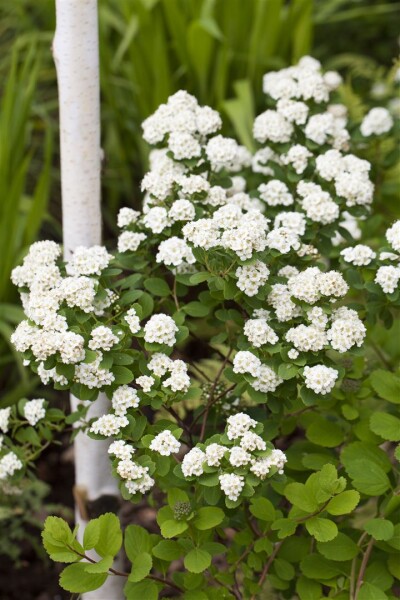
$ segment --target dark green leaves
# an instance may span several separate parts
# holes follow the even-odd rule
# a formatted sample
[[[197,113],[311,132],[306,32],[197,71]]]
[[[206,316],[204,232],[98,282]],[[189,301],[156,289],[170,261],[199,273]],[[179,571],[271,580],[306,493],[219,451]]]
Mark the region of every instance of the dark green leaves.
[[[382,398],[388,401],[396,404],[400,404],[400,378],[387,370],[379,369],[370,374],[370,379],[372,386],[377,394]]]

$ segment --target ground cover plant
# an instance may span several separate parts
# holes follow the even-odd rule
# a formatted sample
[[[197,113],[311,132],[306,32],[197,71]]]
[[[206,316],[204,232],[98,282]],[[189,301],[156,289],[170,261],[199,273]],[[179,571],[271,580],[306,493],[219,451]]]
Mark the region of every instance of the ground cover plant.
[[[85,402],[66,421],[86,430],[93,439],[110,439],[110,464],[125,500],[135,503],[144,499],[157,510],[158,534],[132,524],[122,533],[118,518],[110,512],[90,521],[79,541],[66,522],[56,516],[47,519],[43,535],[44,547],[53,560],[70,564],[61,573],[60,586],[75,594],[98,589],[108,577],[126,577],[125,597],[157,598],[161,592],[190,599],[272,597],[310,599],[325,597],[356,600],[396,598],[394,578],[398,578],[398,460],[399,422],[394,410],[400,401],[398,376],[385,353],[375,348],[375,359],[366,344],[367,329],[381,321],[389,330],[399,299],[400,222],[387,221],[385,238],[361,239],[371,216],[378,165],[359,157],[378,145],[386,162],[394,161],[394,135],[399,127],[387,109],[376,106],[356,122],[338,100],[341,78],[336,72],[323,72],[317,60],[304,56],[296,66],[264,76],[265,109],[253,122],[254,154],[233,139],[220,136],[221,116],[184,91],[175,94],[143,123],[143,140],[155,147],[150,156],[150,170],[141,182],[145,195],[142,213],[125,207],[118,214],[119,235],[116,253],[100,246],[77,248],[69,262],[61,262],[61,248],[52,241],[36,242],[11,277],[19,288],[26,317],[11,337],[15,347],[42,382],[70,392]],[[29,473],[32,461],[65,421],[64,414],[36,398],[0,412],[0,426],[4,434],[0,463],[0,478],[11,486]],[[96,420],[86,420],[86,409],[101,390],[110,398],[110,412]],[[131,567],[122,573],[112,567],[123,542]]]

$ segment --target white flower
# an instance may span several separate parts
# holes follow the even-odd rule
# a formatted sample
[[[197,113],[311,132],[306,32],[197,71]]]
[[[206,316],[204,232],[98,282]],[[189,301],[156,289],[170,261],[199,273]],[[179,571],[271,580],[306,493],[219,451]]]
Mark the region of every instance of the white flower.
[[[66,265],[66,270],[68,274],[73,276],[88,275],[100,275],[103,270],[107,268],[112,257],[107,251],[105,247],[94,245],[96,246],[88,247],[80,246],[75,249],[72,257]]]
[[[228,498],[232,501],[236,501],[239,497],[242,490],[244,486],[244,477],[233,474],[223,474],[219,476],[219,480],[221,489]]]
[[[124,440],[118,440],[111,443],[108,449],[108,453],[115,456],[121,460],[126,459],[130,459],[132,455],[133,455],[135,451],[133,447],[128,445]]]
[[[375,277],[375,282],[381,287],[384,292],[389,294],[394,292],[397,288],[400,277],[400,267],[391,266],[383,266],[379,267]]]
[[[146,342],[153,343],[164,344],[172,347],[176,341],[175,333],[179,330],[173,319],[169,316],[163,313],[154,315],[149,319],[144,328],[144,338]]]
[[[348,291],[349,287],[343,277],[339,272],[331,270],[325,273],[321,273],[318,277],[318,288],[320,293],[324,296],[339,298],[344,296]]]
[[[257,319],[249,319],[245,324],[244,329],[244,333],[247,338],[251,344],[255,347],[260,347],[265,344],[275,344],[279,338],[273,330],[268,324],[265,319],[259,318]]]
[[[178,266],[185,262],[191,264],[195,263],[195,258],[190,248],[184,240],[174,236],[166,240],[165,240],[160,243],[156,257],[156,262],[163,263],[168,266],[173,265]]]
[[[7,407],[7,408],[0,409],[0,428],[3,433],[7,433],[9,426],[9,422],[11,411],[11,407]]]
[[[9,452],[0,459],[0,480],[6,479],[9,476],[13,476],[16,471],[22,469],[23,465],[21,461],[14,452]]]
[[[155,379],[153,377],[144,375],[139,377],[135,380],[136,384],[140,386],[143,390],[146,393],[150,392],[152,387],[155,383]]]
[[[75,373],[75,380],[79,383],[81,383],[87,386],[91,389],[105,387],[112,384],[115,379],[114,374],[107,369],[100,368],[100,364],[103,358],[101,353],[99,351],[97,358],[92,363],[81,363],[76,366]]]
[[[308,159],[312,157],[312,154],[306,147],[299,144],[295,144],[289,149],[287,153],[280,156],[281,162],[285,165],[292,165],[294,169],[297,174],[302,174],[307,167],[308,163]]]
[[[158,453],[163,456],[168,456],[179,452],[181,444],[180,443],[169,430],[164,430],[155,437],[152,441],[150,445],[150,449]]]
[[[184,477],[198,476],[202,475],[204,471],[203,465],[206,460],[206,454],[200,449],[194,446],[184,457],[181,466]]]
[[[84,276],[80,276],[78,277],[65,277],[60,283],[57,290],[60,299],[64,300],[69,307],[77,307],[88,313],[93,311],[96,292],[96,286],[95,282],[92,278]]]
[[[303,374],[305,378],[305,386],[318,394],[326,395],[328,393],[332,390],[338,377],[338,371],[332,368],[327,367],[323,365],[316,365],[312,367],[306,366],[303,371]]]
[[[266,443],[260,436],[255,433],[251,431],[246,431],[243,435],[240,441],[240,445],[243,449],[247,451],[251,451],[251,452],[256,450],[263,451],[266,449]]]
[[[124,416],[118,416],[111,414],[101,416],[101,417],[94,421],[90,428],[90,431],[96,434],[99,434],[108,437],[115,436],[119,433],[122,428],[126,427],[129,423],[128,419]]]
[[[136,222],[140,216],[140,212],[139,212],[127,207],[122,207],[119,211],[117,219],[117,223],[119,228],[123,228],[128,226]]]
[[[386,232],[386,238],[389,243],[395,251],[400,252],[400,220],[397,220]]]
[[[278,113],[282,115],[286,119],[290,122],[299,125],[304,125],[306,121],[308,116],[309,108],[305,103],[291,100],[287,99],[280,99],[277,104],[277,109]]]
[[[332,135],[334,131],[334,123],[335,119],[331,113],[326,112],[322,113],[316,114],[310,117],[304,131],[306,137],[314,142],[319,145],[325,144],[328,140],[328,136]]]
[[[157,377],[161,377],[170,369],[173,362],[168,356],[162,353],[154,353],[148,365],[149,370],[153,372]]]
[[[129,480],[125,482],[125,486],[130,494],[135,494],[139,492],[143,494],[150,490],[154,486],[155,482],[146,472],[142,477],[133,481]]]
[[[201,156],[201,146],[194,136],[187,132],[176,131],[171,133],[168,140],[168,146],[176,160],[189,159]]]
[[[267,234],[267,245],[270,249],[274,249],[278,250],[283,254],[287,254],[292,249],[297,250],[300,246],[299,237],[289,229],[285,227],[279,227],[274,229]]]
[[[142,233],[138,233],[129,231],[125,231],[119,235],[118,240],[118,251],[122,253],[125,252],[135,252],[138,248],[141,242],[147,238],[146,234]]]
[[[268,279],[270,272],[266,265],[257,259],[254,263],[240,267],[236,270],[235,274],[238,279],[237,282],[237,287],[248,296],[253,296],[257,294],[260,287],[264,285]]]
[[[133,308],[128,310],[124,316],[124,319],[127,323],[130,330],[132,334],[138,333],[141,327],[140,326],[140,320],[136,313],[135,309]]]
[[[243,436],[250,429],[256,426],[257,422],[248,415],[244,413],[238,413],[235,415],[230,416],[227,420],[227,428],[226,432],[227,436],[230,440],[234,440]]]
[[[286,455],[282,451],[278,449],[273,449],[270,456],[256,460],[252,465],[250,469],[256,476],[263,480],[269,473],[272,467],[276,467],[279,474],[283,474],[284,465],[287,461]]]
[[[327,332],[327,338],[334,349],[341,353],[346,352],[356,344],[359,348],[362,344],[366,334],[366,328],[355,311],[346,307],[342,307],[333,312],[332,318],[332,323],[330,328]]]
[[[286,184],[278,180],[272,180],[265,184],[261,184],[258,188],[260,194],[260,198],[266,202],[270,206],[274,206],[281,205],[288,206],[294,203],[293,197],[290,192]]]
[[[268,365],[261,365],[258,375],[251,385],[255,390],[264,393],[270,392],[274,392],[276,389],[283,381]]]
[[[148,212],[144,215],[143,220],[144,225],[148,228],[154,233],[160,233],[169,225],[169,221],[167,211],[164,207],[160,207],[156,207],[150,208]]]
[[[124,416],[129,408],[138,408],[140,400],[135,389],[131,388],[127,385],[122,385],[115,390],[112,396],[112,406],[114,411],[116,415],[120,416]]]
[[[91,338],[88,344],[90,349],[95,350],[102,350],[109,351],[117,342],[118,344],[119,339],[112,331],[109,327],[103,326],[98,326],[91,331]]]
[[[140,466],[128,457],[120,460],[117,466],[117,472],[121,478],[130,481],[139,479],[146,475],[148,468]]]
[[[325,332],[319,328],[312,325],[309,326],[301,325],[289,329],[285,336],[287,341],[292,343],[297,350],[305,352],[311,351],[316,352],[321,351],[327,343],[327,337]]]
[[[46,410],[44,406],[45,400],[43,399],[36,399],[26,402],[23,409],[24,415],[30,425],[33,426],[37,424],[37,422],[44,418],[46,414]]]
[[[223,446],[216,443],[212,443],[206,447],[205,453],[208,466],[220,466],[220,463],[227,449]]]
[[[343,258],[344,262],[350,263],[356,266],[365,266],[370,264],[372,260],[376,257],[376,253],[369,247],[365,245],[360,244],[351,248],[351,247],[343,249],[340,253]]]
[[[275,143],[282,143],[290,141],[293,130],[293,125],[278,112],[271,110],[267,110],[255,118],[253,129],[253,134],[255,139],[263,144],[268,140]]]
[[[251,455],[247,452],[241,447],[236,446],[231,448],[229,452],[229,461],[232,466],[238,467],[243,466],[247,464],[251,461]]]
[[[233,360],[233,371],[236,373],[250,373],[252,376],[257,377],[261,366],[261,362],[259,358],[250,352],[248,351],[238,351]]]
[[[386,108],[378,107],[371,109],[364,118],[361,124],[360,129],[361,133],[364,137],[368,137],[372,135],[380,135],[389,131],[393,126],[393,119],[389,112]]]
[[[188,200],[184,199],[179,199],[174,201],[168,213],[168,217],[172,222],[181,221],[192,221],[195,217],[195,208],[192,202]]]

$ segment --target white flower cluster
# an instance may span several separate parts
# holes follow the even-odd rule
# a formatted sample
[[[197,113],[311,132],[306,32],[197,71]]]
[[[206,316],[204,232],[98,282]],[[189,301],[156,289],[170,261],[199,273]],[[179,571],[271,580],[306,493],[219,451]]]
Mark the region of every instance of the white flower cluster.
[[[144,326],[144,338],[146,342],[151,343],[164,344],[172,347],[176,341],[176,333],[178,329],[177,325],[171,317],[165,314],[160,313],[152,316],[150,318]]]
[[[143,494],[147,492],[153,487],[155,482],[150,476],[148,467],[143,467],[131,459],[135,451],[135,450],[124,441],[122,440],[117,440],[112,443],[108,450],[108,454],[115,456],[118,460],[116,469],[119,476],[124,480],[124,484],[127,490],[132,494],[141,493]]]
[[[203,474],[205,465],[223,470],[219,475],[220,488],[231,501],[237,501],[243,489],[245,480],[244,476],[246,472],[250,471],[263,480],[274,466],[279,473],[283,473],[283,467],[287,457],[279,450],[268,450],[266,443],[260,435],[251,430],[259,425],[255,420],[245,413],[239,413],[229,417],[227,421],[226,436],[234,444],[224,445],[213,442],[205,446],[204,450],[196,446],[185,455],[182,464],[182,471],[185,477],[199,476]],[[229,472],[233,469],[239,469],[239,473]]]
[[[125,416],[129,408],[138,408],[140,401],[136,390],[132,388],[127,385],[122,385],[117,388],[113,393],[111,401],[113,410],[118,417]]]
[[[256,295],[261,287],[265,284],[268,279],[270,272],[266,265],[258,260],[251,264],[238,267],[235,274],[237,278],[237,287],[249,297]]]
[[[112,414],[108,414],[100,417],[93,422],[90,428],[90,432],[107,437],[117,436],[120,432],[120,430],[127,426],[129,422],[126,416],[119,416]]]
[[[169,456],[179,452],[181,444],[171,432],[170,430],[165,430],[155,436],[150,445],[150,449],[158,453],[163,456]]]
[[[0,409],[0,429],[4,434],[8,432],[9,427],[9,423],[11,412],[11,407],[7,407],[7,408]]]
[[[185,392],[189,389],[191,381],[188,372],[187,364],[181,360],[173,360],[163,353],[154,353],[152,356],[150,361],[147,366],[150,371],[157,377],[161,378],[168,374],[170,376],[162,381],[162,386],[166,388],[170,388],[172,392]],[[136,382],[141,385],[138,378]]]
[[[267,323],[266,319],[259,318],[257,319],[249,319],[245,324],[244,330],[244,334],[247,338],[250,343],[255,347],[260,347],[265,344],[273,344],[277,343],[279,338],[271,327]]]
[[[23,465],[21,461],[14,452],[11,451],[4,455],[0,459],[0,480],[3,480],[9,477],[13,476],[16,471],[22,469]]]
[[[360,129],[361,133],[364,137],[368,137],[374,135],[381,135],[390,131],[393,126],[393,119],[389,111],[385,108],[380,107],[376,107],[371,109],[364,118],[361,124]]]
[[[99,285],[98,278],[108,266],[112,257],[103,247],[95,246],[88,248],[78,247],[66,265],[67,276],[63,277],[56,263],[61,251],[59,246],[53,242],[46,241],[33,244],[21,267],[16,267],[12,274],[12,279],[22,290],[21,297],[28,320],[22,321],[17,327],[11,338],[16,349],[21,352],[30,351],[37,362],[38,373],[44,383],[51,380],[64,385],[68,383],[66,378],[57,374],[56,369],[45,369],[43,362],[54,354],[62,363],[76,365],[75,380],[83,384],[86,377],[90,379],[90,387],[101,387],[113,381],[112,373],[103,369],[97,370],[103,356],[98,353],[98,360],[90,364],[85,364],[85,340],[83,336],[69,329],[69,324],[63,313],[64,306],[99,316],[115,301],[115,295],[111,290],[105,289],[105,299],[99,302],[95,299]],[[119,340],[108,327],[100,326],[93,329],[88,348],[108,350]]]
[[[23,410],[25,418],[31,426],[36,425],[40,420],[44,419],[46,414],[46,410],[44,405],[46,401],[43,399],[34,399],[25,403]]]
[[[315,393],[325,395],[332,391],[338,376],[338,370],[322,365],[316,365],[312,367],[306,366],[303,371],[306,387],[314,391]]]
[[[345,262],[350,263],[356,266],[366,266],[370,264],[372,260],[376,258],[376,253],[372,249],[365,245],[360,244],[353,247],[346,248],[342,250],[340,254],[342,255]]]

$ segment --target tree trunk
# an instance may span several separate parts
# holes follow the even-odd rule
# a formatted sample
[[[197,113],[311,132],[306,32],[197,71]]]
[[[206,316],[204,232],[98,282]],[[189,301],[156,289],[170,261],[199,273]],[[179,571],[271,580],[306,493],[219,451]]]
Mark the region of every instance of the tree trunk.
[[[62,199],[64,255],[67,260],[78,245],[91,246],[101,243],[100,179],[101,160],[98,28],[97,0],[56,0],[56,13],[57,23],[53,46],[53,52],[57,73],[59,97]],[[119,496],[116,480],[112,476],[107,451],[109,443],[105,441],[92,440],[80,432],[75,441],[75,478],[76,518],[82,534],[88,515],[88,507],[97,505],[98,513],[105,512],[100,506],[104,497],[115,498]],[[84,595],[85,600],[118,600],[123,597],[121,578],[111,576],[101,589]],[[100,394],[97,400],[91,403],[88,416],[95,417],[108,412],[108,400],[104,394]],[[75,410],[80,401],[71,395],[71,409]]]

